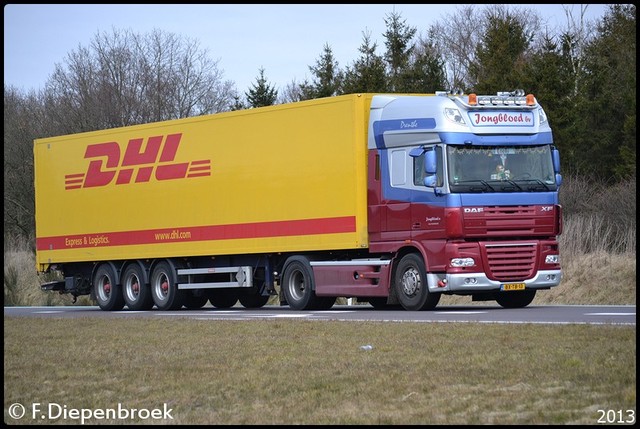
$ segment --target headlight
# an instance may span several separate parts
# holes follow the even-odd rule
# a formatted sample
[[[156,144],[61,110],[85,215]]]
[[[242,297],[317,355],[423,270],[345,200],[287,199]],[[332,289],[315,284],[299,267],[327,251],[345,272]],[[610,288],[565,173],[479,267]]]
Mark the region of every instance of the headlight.
[[[545,263],[548,264],[559,264],[559,255],[547,255],[545,259]]]
[[[470,267],[475,265],[475,262],[473,258],[455,258],[451,260],[451,266],[454,267]]]

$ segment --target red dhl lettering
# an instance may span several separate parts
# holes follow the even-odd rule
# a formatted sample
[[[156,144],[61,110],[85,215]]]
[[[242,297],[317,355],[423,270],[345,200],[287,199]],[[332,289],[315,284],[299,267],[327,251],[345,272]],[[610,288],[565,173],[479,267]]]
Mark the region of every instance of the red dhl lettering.
[[[153,177],[157,180],[169,180],[210,176],[210,160],[200,160],[178,163],[174,163],[182,135],[182,133],[163,136],[154,136],[147,138],[147,145],[143,148],[144,138],[137,138],[129,140],[121,160],[121,146],[116,142],[106,142],[89,145],[86,149],[84,159],[90,160],[86,173],[77,173],[65,175],[65,190],[106,186],[115,181],[115,185],[124,185],[132,182],[137,183],[149,182]]]

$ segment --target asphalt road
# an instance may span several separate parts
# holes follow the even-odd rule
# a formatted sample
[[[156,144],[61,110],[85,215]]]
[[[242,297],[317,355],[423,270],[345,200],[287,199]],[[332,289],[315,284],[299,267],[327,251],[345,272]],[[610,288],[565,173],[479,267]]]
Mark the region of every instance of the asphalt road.
[[[431,311],[376,310],[368,305],[334,305],[330,310],[316,311],[295,311],[286,306],[266,306],[259,309],[247,309],[241,306],[223,309],[206,306],[197,310],[161,311],[157,310],[143,311],[124,310],[115,312],[102,311],[96,306],[36,307],[4,307],[4,316],[33,317],[75,318],[83,317],[122,318],[146,317],[151,318],[188,318],[200,320],[236,320],[285,319],[353,321],[371,321],[431,323],[452,322],[516,324],[528,323],[541,324],[585,324],[636,325],[636,305],[587,306],[579,305],[532,305],[519,309],[505,309],[497,305],[449,306],[440,306]]]

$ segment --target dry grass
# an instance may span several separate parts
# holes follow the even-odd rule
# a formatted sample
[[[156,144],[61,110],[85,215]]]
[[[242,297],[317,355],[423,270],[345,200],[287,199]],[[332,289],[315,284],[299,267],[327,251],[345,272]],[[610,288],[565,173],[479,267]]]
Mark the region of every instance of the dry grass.
[[[171,408],[174,420],[154,422],[167,424],[597,424],[598,410],[636,409],[636,327],[575,325],[571,326],[442,324],[318,322],[310,321],[198,321],[182,319],[154,320],[94,319],[26,319],[5,317],[4,358],[5,422],[24,424],[77,423],[72,421],[24,418],[15,422],[6,414],[10,404],[18,402],[28,407],[33,403],[55,403],[71,408],[103,409],[116,407],[119,402],[129,408]],[[139,420],[116,421],[94,420],[88,423],[145,423]],[[373,351],[360,350],[362,344],[373,344]]]

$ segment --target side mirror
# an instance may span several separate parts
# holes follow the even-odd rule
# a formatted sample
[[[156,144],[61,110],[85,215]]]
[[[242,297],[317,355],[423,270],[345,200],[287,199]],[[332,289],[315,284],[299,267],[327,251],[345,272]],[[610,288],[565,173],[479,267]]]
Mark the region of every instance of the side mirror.
[[[559,186],[562,184],[562,175],[558,173],[556,173],[555,176],[556,185]]]
[[[437,184],[437,176],[435,175],[429,175],[424,178],[424,185],[427,187],[432,188],[436,188]]]
[[[426,152],[425,153],[425,172],[429,175],[435,175],[437,172],[437,167],[436,151],[434,150],[430,150]]]
[[[559,174],[560,172],[560,159],[559,152],[557,148],[553,147],[551,150],[553,166],[555,174]]]
[[[560,173],[560,157],[558,149],[554,147],[551,148],[552,159],[555,176],[556,185],[559,186],[562,184],[562,176]]]
[[[424,152],[425,151],[424,148],[420,147],[416,147],[416,148],[411,149],[409,153],[410,156],[415,158],[416,157],[420,157]]]

